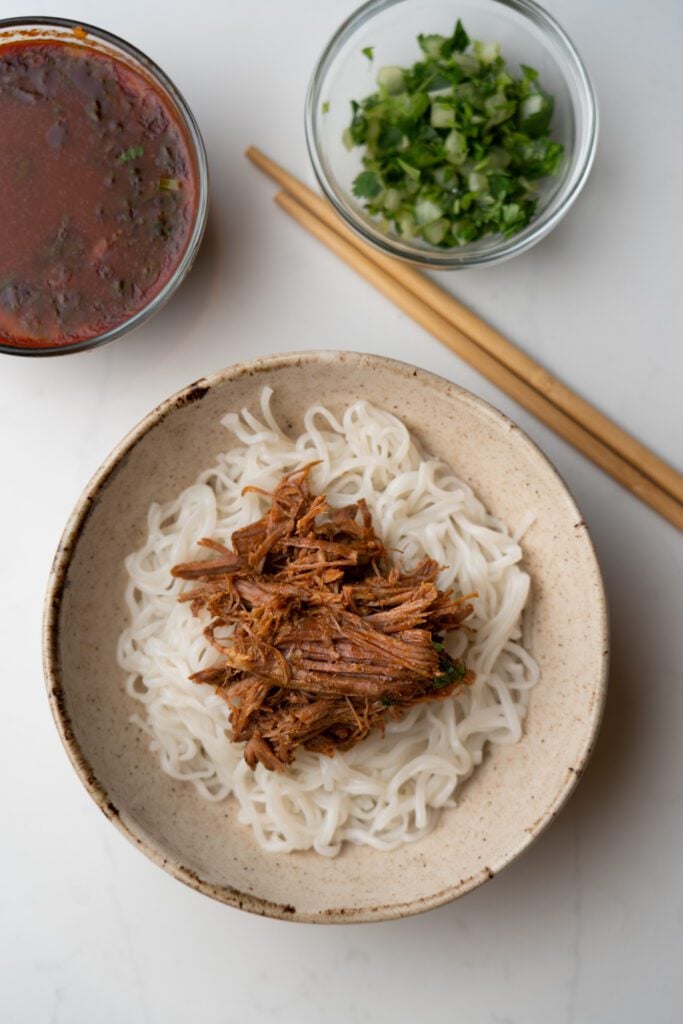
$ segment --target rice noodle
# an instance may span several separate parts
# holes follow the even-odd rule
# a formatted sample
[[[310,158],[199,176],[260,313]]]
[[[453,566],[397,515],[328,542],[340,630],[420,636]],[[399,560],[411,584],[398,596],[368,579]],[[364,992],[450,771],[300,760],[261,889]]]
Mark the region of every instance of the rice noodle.
[[[279,853],[312,848],[322,855],[336,856],[345,841],[387,850],[420,838],[435,825],[441,808],[454,807],[457,788],[481,762],[487,744],[513,744],[520,738],[529,692],[538,679],[538,666],[522,645],[523,613],[529,597],[530,578],[519,566],[523,551],[501,522],[490,516],[471,490],[445,463],[423,455],[399,419],[360,400],[347,408],[340,423],[324,406],[314,405],[306,412],[304,433],[292,440],[282,430],[271,412],[271,389],[262,389],[260,417],[245,409],[222,420],[239,442],[175,499],[149,507],[146,544],[126,559],[129,580],[125,594],[131,622],[119,639],[118,660],[127,673],[127,692],[140,706],[133,719],[146,733],[164,771],[173,778],[190,781],[204,799],[218,801],[232,795],[240,802],[239,820],[250,826],[262,848]],[[204,622],[192,616],[189,605],[176,603],[184,584],[170,575],[171,566],[197,556],[196,539],[206,535],[229,545],[232,533],[263,515],[268,502],[261,494],[241,492],[247,483],[272,492],[283,474],[320,459],[311,476],[312,492],[325,492],[333,506],[366,498],[378,534],[407,569],[426,555],[444,566],[437,585],[478,594],[470,624],[476,633],[455,632],[447,645],[453,657],[463,657],[478,676],[473,685],[454,698],[413,707],[402,719],[387,722],[385,734],[373,733],[354,748],[331,758],[302,750],[287,773],[268,772],[260,763],[253,772],[242,759],[243,744],[232,743],[226,705],[211,686],[191,683],[188,675],[215,664],[219,657],[202,636]]]

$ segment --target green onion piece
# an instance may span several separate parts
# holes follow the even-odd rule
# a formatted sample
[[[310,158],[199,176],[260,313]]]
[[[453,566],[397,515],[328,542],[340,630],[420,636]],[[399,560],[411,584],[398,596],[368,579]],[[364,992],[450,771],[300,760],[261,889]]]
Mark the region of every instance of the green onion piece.
[[[420,34],[417,38],[421,48],[427,56],[436,59],[440,57],[444,51],[444,47],[447,42],[446,37],[439,35],[424,35]]]
[[[420,170],[412,166],[405,161],[399,158],[397,158],[396,162],[400,168],[404,171],[407,176],[414,181],[418,181],[420,177]]]
[[[400,67],[388,66],[380,69],[377,75],[377,84],[389,95],[396,95],[404,92],[406,87],[404,72]]]
[[[163,177],[160,180],[160,189],[163,191],[167,191],[176,192],[181,190],[181,184],[180,179]]]
[[[383,205],[384,209],[389,212],[396,212],[399,208],[401,204],[401,194],[399,190],[391,188],[386,191],[384,196]]]
[[[428,199],[419,200],[415,205],[415,221],[419,226],[423,226],[437,220],[443,216],[444,211],[439,205]]]
[[[117,159],[117,163],[123,165],[133,160],[141,158],[144,154],[144,147],[142,145],[131,147],[120,154]]]
[[[455,125],[455,111],[453,106],[442,101],[437,100],[431,104],[431,112],[430,123],[433,128],[449,128]]]
[[[417,230],[414,217],[408,212],[403,212],[397,220],[398,232],[401,238],[407,241],[414,237]]]
[[[440,218],[432,222],[423,227],[422,236],[426,241],[435,246],[441,244],[450,226],[449,221],[445,218]]]
[[[500,55],[500,43],[485,43],[478,41],[474,41],[473,46],[476,57],[483,64],[493,64]]]

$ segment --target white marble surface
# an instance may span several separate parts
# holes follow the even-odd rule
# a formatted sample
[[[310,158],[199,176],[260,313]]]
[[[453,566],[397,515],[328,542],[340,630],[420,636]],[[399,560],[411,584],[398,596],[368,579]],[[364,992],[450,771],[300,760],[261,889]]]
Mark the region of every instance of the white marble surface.
[[[484,1024],[675,1022],[681,1020],[683,723],[680,536],[414,325],[284,218],[269,202],[273,189],[241,157],[247,143],[260,144],[301,176],[307,174],[301,111],[308,74],[321,47],[352,5],[348,0],[226,0],[194,6],[194,34],[188,31],[188,4],[175,1],[2,3],[0,16],[36,11],[87,19],[131,39],[166,68],[186,95],[203,129],[212,170],[211,224],[195,271],[165,312],[135,336],[93,353],[46,361],[0,357],[1,635],[3,678],[0,866],[0,1020],[13,1024],[130,1024],[251,1021],[343,1022],[439,1020]],[[88,478],[122,435],[160,399],[204,373],[254,354],[313,347],[367,349],[415,362],[475,390],[515,418],[552,458],[576,495],[595,540],[612,606],[613,664],[606,718],[594,758],[570,805],[536,845],[500,876],[462,901],[414,919],[381,925],[316,928],[250,917],[187,890],[137,853],[96,810],[71,769],[53,727],[43,689],[39,640],[42,597],[50,560],[69,510]],[[599,154],[585,193],[564,223],[533,251],[502,267],[443,278],[448,286],[553,370],[670,460],[681,462],[681,260],[683,138],[679,103],[683,7],[676,1],[549,0],[549,5],[575,40],[596,81],[603,119]]]

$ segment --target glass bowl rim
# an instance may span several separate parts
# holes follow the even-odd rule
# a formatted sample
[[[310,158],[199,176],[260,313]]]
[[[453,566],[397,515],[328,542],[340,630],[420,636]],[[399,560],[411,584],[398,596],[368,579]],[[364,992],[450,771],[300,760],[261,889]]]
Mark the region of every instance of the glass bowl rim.
[[[154,81],[174,104],[187,130],[197,163],[198,185],[198,204],[193,229],[180,262],[164,286],[144,307],[122,322],[95,336],[72,344],[52,345],[41,347],[32,347],[6,344],[0,337],[0,354],[34,357],[66,355],[100,347],[136,329],[160,310],[171,297],[187,275],[197,254],[206,226],[208,211],[208,165],[205,147],[198,124],[183,95],[164,71],[145,53],[122,37],[84,21],[58,17],[38,15],[34,16],[25,15],[0,19],[0,33],[7,30],[37,28],[74,30],[79,28],[94,39],[114,47],[139,65]],[[0,35],[0,51],[3,39]]]
[[[596,93],[586,68],[574,44],[555,18],[533,0],[490,0],[495,4],[505,7],[535,23],[545,35],[553,38],[575,74],[585,119],[580,146],[584,149],[583,157],[558,190],[552,212],[546,216],[543,212],[529,224],[529,232],[503,240],[496,247],[482,253],[468,253],[468,246],[449,250],[419,248],[376,230],[356,212],[350,202],[342,200],[330,180],[325,168],[325,161],[317,130],[323,81],[332,62],[357,31],[376,15],[410,0],[368,0],[346,18],[329,40],[317,62],[307,90],[304,123],[308,153],[318,183],[326,196],[347,226],[374,248],[386,254],[432,269],[462,269],[502,262],[530,248],[548,234],[561,220],[578,196],[586,181],[594,160],[597,145],[599,117]],[[555,61],[562,76],[567,79],[567,71],[560,62]]]

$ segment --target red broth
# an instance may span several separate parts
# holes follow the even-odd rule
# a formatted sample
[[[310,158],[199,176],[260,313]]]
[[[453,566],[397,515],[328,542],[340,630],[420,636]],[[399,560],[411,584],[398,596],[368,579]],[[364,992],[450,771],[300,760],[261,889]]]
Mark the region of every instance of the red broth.
[[[198,206],[198,171],[189,133],[172,103],[146,76],[112,55],[66,42],[29,40],[0,45],[0,341],[13,346],[34,348],[64,346],[88,340],[118,325],[146,306],[163,288],[178,266],[192,234]]]

